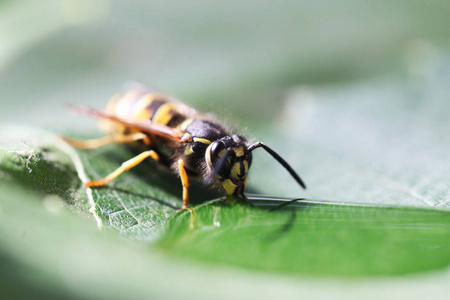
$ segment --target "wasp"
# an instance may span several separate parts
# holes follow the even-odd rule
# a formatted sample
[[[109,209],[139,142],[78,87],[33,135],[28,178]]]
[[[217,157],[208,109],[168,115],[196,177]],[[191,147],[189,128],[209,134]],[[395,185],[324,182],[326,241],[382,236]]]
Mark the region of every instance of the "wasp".
[[[285,168],[301,187],[306,188],[301,178],[283,158],[268,146],[261,142],[250,143],[244,136],[235,133],[211,118],[201,114],[176,99],[159,92],[155,92],[142,86],[130,90],[125,93],[114,96],[109,102],[105,110],[98,110],[81,106],[72,106],[72,109],[80,113],[101,119],[109,135],[102,138],[87,140],[79,140],[63,137],[67,142],[76,148],[87,149],[93,149],[112,143],[131,144],[144,150],[136,156],[125,162],[105,178],[84,183],[84,187],[97,187],[105,185],[113,180],[122,173],[134,167],[149,158],[167,167],[173,172],[179,175],[183,189],[182,193],[183,203],[181,210],[189,206],[189,177],[202,177],[208,184],[218,183],[228,196],[233,195],[243,196],[247,181],[248,172],[252,162],[252,151],[261,147]]]

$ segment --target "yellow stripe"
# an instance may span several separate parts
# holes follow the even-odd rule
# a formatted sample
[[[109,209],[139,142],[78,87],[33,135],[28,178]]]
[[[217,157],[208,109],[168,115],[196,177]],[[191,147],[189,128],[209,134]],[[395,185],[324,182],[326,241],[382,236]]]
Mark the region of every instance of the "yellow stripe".
[[[154,117],[152,119],[153,122],[165,125],[167,125],[173,117],[173,115],[169,113],[171,112],[169,111],[174,110],[176,111],[176,105],[173,103],[166,103],[159,107],[159,108],[155,113]]]
[[[207,139],[195,137],[193,139],[194,142],[198,142],[209,145],[210,143],[211,145],[211,141]]]
[[[124,118],[128,118],[130,117],[131,109],[131,103],[135,100],[139,93],[135,91],[131,91],[127,93],[122,97],[116,101],[114,109],[114,114],[120,117]]]
[[[133,118],[149,120],[151,117],[151,115],[147,109],[151,104],[155,98],[153,94],[146,94],[137,101],[134,106],[132,110],[132,114]]]
[[[181,124],[177,126],[177,129],[184,132],[188,126],[192,124],[194,120],[195,119],[186,119],[186,120],[181,123]]]

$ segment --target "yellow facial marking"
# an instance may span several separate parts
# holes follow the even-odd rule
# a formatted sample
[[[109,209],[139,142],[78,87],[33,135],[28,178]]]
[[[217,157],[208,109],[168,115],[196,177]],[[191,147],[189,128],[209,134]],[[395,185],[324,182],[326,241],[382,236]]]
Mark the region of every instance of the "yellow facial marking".
[[[239,146],[241,147],[234,148],[234,151],[236,155],[236,157],[239,157],[244,155],[244,150],[243,146]]]
[[[227,179],[222,182],[222,185],[225,190],[227,194],[228,195],[232,195],[235,191],[237,187],[237,186],[232,183],[229,179]]]
[[[195,137],[193,139],[194,142],[198,142],[209,145],[210,143],[211,145],[211,141],[207,139]]]
[[[243,161],[244,167],[244,172],[247,173],[248,171],[248,161],[246,160]]]
[[[230,174],[230,178],[238,178],[238,176],[240,173],[240,165],[239,163],[235,163],[232,167]]]

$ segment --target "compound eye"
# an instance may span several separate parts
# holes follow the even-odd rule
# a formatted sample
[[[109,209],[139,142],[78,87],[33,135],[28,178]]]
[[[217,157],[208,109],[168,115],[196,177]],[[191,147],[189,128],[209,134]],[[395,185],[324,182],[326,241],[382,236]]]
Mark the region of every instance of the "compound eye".
[[[228,178],[231,170],[233,152],[227,151],[223,142],[221,141],[216,141],[211,144],[210,153],[211,161],[215,172],[219,177],[224,178]]]
[[[251,165],[252,161],[252,153],[248,153],[247,159],[248,163],[248,169]]]
[[[229,157],[228,157],[224,159],[219,159],[215,164],[215,169],[218,175],[222,178],[229,178],[229,176],[231,169],[231,165]]]
[[[225,150],[225,146],[224,146],[223,142],[219,141],[214,141],[211,146],[210,151],[211,162],[215,163],[216,161],[219,157],[219,153],[223,150]]]

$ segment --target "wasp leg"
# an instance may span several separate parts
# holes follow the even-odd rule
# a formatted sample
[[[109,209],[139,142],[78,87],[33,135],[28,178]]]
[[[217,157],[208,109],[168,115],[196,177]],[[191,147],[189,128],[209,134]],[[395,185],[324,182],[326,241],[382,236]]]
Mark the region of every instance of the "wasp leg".
[[[188,207],[189,197],[188,193],[189,183],[187,174],[185,168],[185,162],[181,159],[179,159],[178,162],[179,173],[180,175],[181,181],[183,188],[183,204],[181,209],[180,210],[186,209]]]
[[[159,157],[157,153],[152,150],[149,150],[144,152],[125,162],[117,169],[104,178],[99,180],[93,181],[88,182],[83,185],[86,187],[95,187],[102,186],[108,183],[117,177],[122,173],[134,167],[140,163],[147,158],[150,157],[157,161],[159,160]]]
[[[83,140],[73,139],[63,136],[62,138],[73,147],[83,149],[93,149],[101,147],[107,145],[111,143],[130,143],[135,142],[141,140],[147,145],[151,145],[151,142],[148,136],[143,133],[136,133],[132,134],[124,135],[108,136],[97,139]]]

